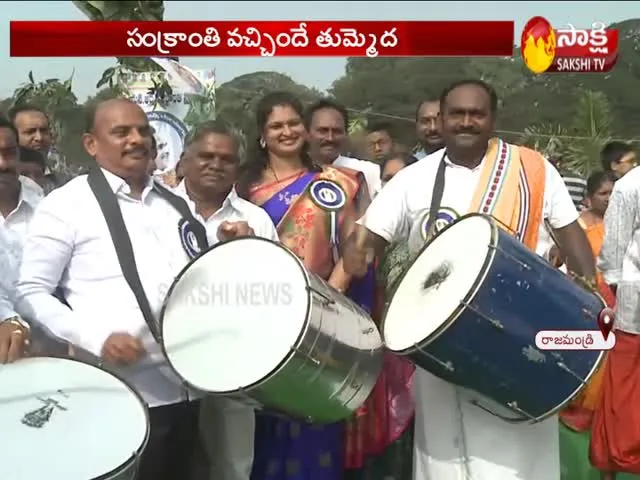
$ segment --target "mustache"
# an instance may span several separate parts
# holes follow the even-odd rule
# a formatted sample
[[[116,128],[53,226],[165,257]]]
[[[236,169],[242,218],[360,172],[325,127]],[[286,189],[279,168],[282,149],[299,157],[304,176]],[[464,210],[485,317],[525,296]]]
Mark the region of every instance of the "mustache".
[[[150,150],[145,147],[135,147],[126,151],[125,150],[124,155],[133,154],[144,154],[148,155],[150,154]]]
[[[320,142],[320,147],[330,146],[334,147],[337,147],[339,143],[340,142],[329,140],[325,140]]]
[[[476,135],[480,133],[478,130],[472,127],[465,127],[467,128],[462,127],[464,128],[459,128],[454,130],[455,135],[456,134],[474,134]]]

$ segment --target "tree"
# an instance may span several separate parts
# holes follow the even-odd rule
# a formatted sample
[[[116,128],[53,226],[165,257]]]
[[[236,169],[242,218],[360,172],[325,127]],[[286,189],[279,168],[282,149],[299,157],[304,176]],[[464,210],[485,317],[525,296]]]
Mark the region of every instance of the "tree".
[[[526,128],[522,139],[523,143],[542,152],[549,157],[555,157],[561,159],[560,168],[586,177],[600,168],[600,153],[605,144],[611,139],[611,129],[613,122],[610,103],[602,92],[595,92],[588,90],[581,90],[573,109],[572,121],[568,122],[568,127],[558,124],[539,124]]]
[[[620,38],[618,63],[610,74],[556,74],[534,75],[525,68],[519,48],[514,48],[514,56],[507,58],[349,58],[343,76],[335,81],[330,91],[338,102],[357,110],[371,109],[370,117],[389,118],[396,126],[404,143],[414,144],[413,120],[417,103],[426,98],[437,97],[448,84],[464,78],[477,78],[485,80],[494,87],[500,100],[497,127],[506,139],[514,140],[520,137],[525,129],[534,125],[539,128],[545,125],[554,127],[561,125],[565,130],[570,128],[576,105],[583,90],[601,92],[609,101],[612,118],[611,130],[618,136],[640,139],[640,111],[632,100],[640,89],[640,20],[628,20],[610,26],[618,29]]]
[[[164,13],[164,2],[155,0],[139,1],[83,1],[73,0],[73,4],[92,21],[162,21]],[[127,91],[126,79],[128,72],[162,71],[162,68],[150,59],[141,57],[118,57],[116,66],[105,70],[95,88],[109,87],[120,95],[125,95]],[[166,80],[153,83],[152,93],[160,99],[171,96],[171,88]],[[178,60],[177,56],[171,58]]]

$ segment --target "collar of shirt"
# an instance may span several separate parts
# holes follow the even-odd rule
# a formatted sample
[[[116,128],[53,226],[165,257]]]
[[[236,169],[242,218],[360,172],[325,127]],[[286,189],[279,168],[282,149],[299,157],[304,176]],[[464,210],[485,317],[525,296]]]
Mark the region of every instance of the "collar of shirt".
[[[233,187],[223,202],[221,208],[213,214],[210,218],[212,218],[221,212],[232,211],[230,210],[241,212],[242,210],[238,204],[240,203],[240,199],[237,194],[236,190]],[[185,180],[183,180],[172,190],[175,194],[183,198],[188,204],[191,209],[195,214],[197,218],[206,222],[206,220],[202,219],[195,209],[195,204],[190,197],[187,192]]]
[[[484,156],[480,163],[476,166],[473,168],[469,168],[462,165],[456,164],[452,162],[446,154],[445,153],[444,160],[447,166],[456,168],[460,169],[464,169],[473,172],[480,170],[483,166],[485,162],[486,158],[486,156]],[[441,155],[442,155],[442,149],[437,152]]]
[[[102,171],[109,185],[113,191],[115,195],[122,194],[129,197],[131,190],[129,186],[124,179],[105,169],[101,168]],[[147,184],[144,189],[142,193],[141,200],[144,203],[149,193],[153,190],[154,182],[152,177],[148,177]]]
[[[40,188],[37,184],[27,177],[21,176],[19,178],[21,186],[17,207],[11,212],[10,212],[4,220],[8,220],[20,212],[24,212],[26,214],[31,214],[33,212],[44,195],[41,189],[36,189],[33,185]],[[0,218],[2,218],[1,214]]]

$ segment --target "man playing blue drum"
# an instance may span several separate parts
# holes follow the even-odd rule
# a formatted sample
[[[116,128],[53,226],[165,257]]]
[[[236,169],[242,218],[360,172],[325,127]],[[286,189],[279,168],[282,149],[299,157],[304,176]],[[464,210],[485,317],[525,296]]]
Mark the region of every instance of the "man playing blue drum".
[[[577,222],[578,215],[561,176],[541,154],[529,149],[509,144],[492,136],[497,112],[497,95],[490,86],[479,80],[467,80],[452,84],[441,95],[441,127],[445,148],[429,155],[423,160],[400,171],[381,191],[359,222],[359,230],[352,235],[345,259],[345,267],[349,273],[361,276],[371,258],[372,249],[378,256],[390,242],[405,241],[415,254],[433,234],[466,213],[476,212],[493,216],[504,229],[514,234],[531,250],[538,250],[538,236],[546,221],[551,227],[562,251],[567,256],[569,269],[591,285],[595,278],[594,258],[585,235]],[[488,480],[556,480],[560,478],[557,418],[553,417],[533,425],[516,425],[505,422],[471,404],[464,391],[418,368],[415,385],[416,407],[416,426],[414,450],[414,480],[434,478],[441,480],[465,478]],[[431,220],[429,209],[437,212]]]

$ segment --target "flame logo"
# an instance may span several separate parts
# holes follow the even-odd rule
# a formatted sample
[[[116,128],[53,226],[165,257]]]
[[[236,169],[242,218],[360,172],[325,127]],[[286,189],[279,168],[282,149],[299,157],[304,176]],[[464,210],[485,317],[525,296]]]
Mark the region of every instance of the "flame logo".
[[[525,26],[522,33],[521,42],[521,51],[525,65],[534,73],[539,74],[543,73],[551,67],[555,58],[556,46],[556,37],[552,26],[545,18],[538,16],[530,19]]]

